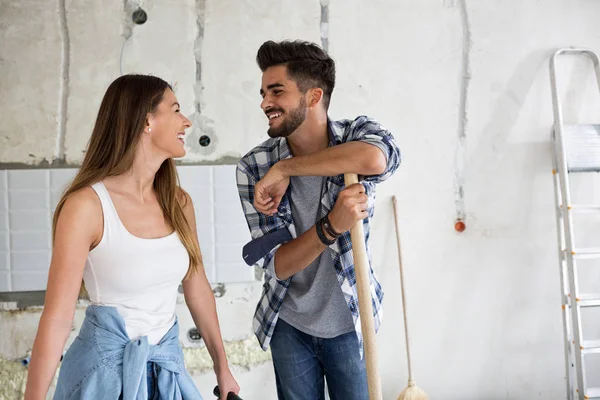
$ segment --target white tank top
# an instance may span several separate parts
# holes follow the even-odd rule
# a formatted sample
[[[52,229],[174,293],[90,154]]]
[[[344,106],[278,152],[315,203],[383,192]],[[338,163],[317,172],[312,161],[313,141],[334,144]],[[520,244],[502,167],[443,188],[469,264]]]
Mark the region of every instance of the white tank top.
[[[139,238],[128,232],[119,217],[107,190],[102,182],[92,185],[101,202],[104,218],[104,231],[100,243],[89,253],[83,275],[83,279],[92,304],[115,307],[125,321],[127,332],[132,341],[147,335],[149,344],[157,344],[167,331],[173,326],[176,317],[175,312],[177,290],[189,267],[189,256],[176,232],[162,238],[151,239]]]

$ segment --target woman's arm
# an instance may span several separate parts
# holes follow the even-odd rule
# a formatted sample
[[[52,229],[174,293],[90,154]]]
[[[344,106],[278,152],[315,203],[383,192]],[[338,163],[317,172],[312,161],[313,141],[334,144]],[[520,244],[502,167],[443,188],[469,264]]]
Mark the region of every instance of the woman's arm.
[[[239,393],[239,387],[232,375],[229,369],[227,358],[225,353],[216,310],[216,305],[213,291],[206,277],[203,265],[199,265],[197,272],[193,274],[183,281],[184,297],[191,314],[194,322],[200,333],[206,345],[213,362],[220,390],[222,394],[224,400],[229,392]],[[192,230],[193,236],[197,241],[197,233],[194,210],[191,198],[185,193],[185,197],[184,204],[184,212]]]
[[[89,251],[101,239],[103,222],[100,201],[91,188],[86,188],[75,193],[65,202],[58,219],[43,310],[33,348],[26,387],[25,400],[45,399],[48,389],[56,371],[66,341],[70,333],[78,295],[81,286],[84,267]]]

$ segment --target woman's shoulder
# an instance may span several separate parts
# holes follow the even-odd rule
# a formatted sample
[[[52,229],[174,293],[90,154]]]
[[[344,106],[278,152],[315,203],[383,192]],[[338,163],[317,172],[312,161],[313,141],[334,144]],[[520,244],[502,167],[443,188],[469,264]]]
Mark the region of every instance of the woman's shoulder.
[[[82,207],[89,207],[100,206],[101,204],[100,200],[97,193],[92,187],[91,185],[79,189],[70,194],[65,201],[65,205],[68,203]]]
[[[90,240],[90,244],[96,243],[101,236],[103,231],[102,228],[104,220],[101,201],[91,186],[87,186],[77,190],[67,195],[61,207],[57,209],[58,215],[55,215],[56,227],[55,233],[57,237],[71,237],[74,231],[80,240]]]
[[[65,213],[81,218],[92,218],[97,217],[101,218],[102,214],[102,205],[100,199],[94,189],[90,186],[86,186],[75,191],[66,197],[60,214]]]

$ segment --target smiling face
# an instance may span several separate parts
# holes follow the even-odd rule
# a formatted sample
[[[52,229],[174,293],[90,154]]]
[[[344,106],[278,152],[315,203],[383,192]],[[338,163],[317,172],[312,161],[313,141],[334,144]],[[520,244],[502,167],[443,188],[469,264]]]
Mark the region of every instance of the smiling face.
[[[163,95],[163,99],[154,112],[148,116],[148,125],[146,129],[151,139],[152,144],[169,158],[177,158],[185,156],[186,152],[184,148],[184,143],[185,129],[191,127],[191,121],[180,112],[180,106],[176,97],[171,89],[166,89]]]
[[[268,118],[269,128],[267,132],[270,137],[286,137],[295,132],[305,120],[307,115],[308,109],[305,94],[300,91],[295,81],[289,79],[286,65],[277,65],[266,69],[263,73],[262,78],[262,83],[260,92],[263,99],[260,106]]]

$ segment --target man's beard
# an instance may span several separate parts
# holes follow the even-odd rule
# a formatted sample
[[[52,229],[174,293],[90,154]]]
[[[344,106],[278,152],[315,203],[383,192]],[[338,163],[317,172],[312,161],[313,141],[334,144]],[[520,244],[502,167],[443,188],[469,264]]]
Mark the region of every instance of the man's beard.
[[[307,113],[306,101],[302,96],[299,106],[289,112],[289,115],[285,116],[283,120],[278,127],[269,127],[267,134],[272,138],[283,137],[287,137],[293,133],[304,121],[306,119]]]

